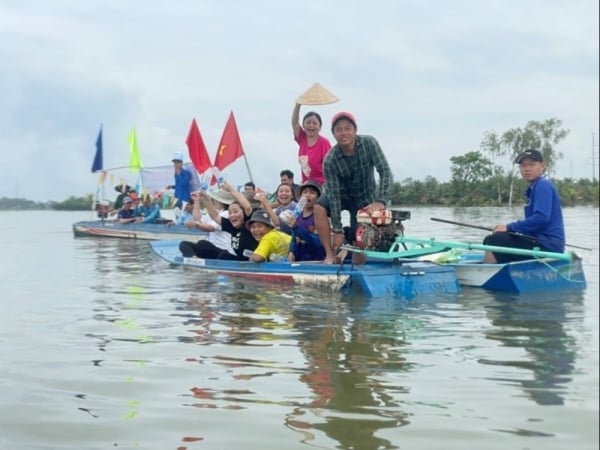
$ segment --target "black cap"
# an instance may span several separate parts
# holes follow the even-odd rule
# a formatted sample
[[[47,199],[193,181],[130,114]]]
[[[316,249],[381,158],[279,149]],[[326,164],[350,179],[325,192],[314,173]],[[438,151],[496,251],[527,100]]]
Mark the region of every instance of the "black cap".
[[[517,157],[514,162],[516,164],[520,164],[522,160],[526,158],[530,158],[535,161],[542,162],[543,162],[543,156],[541,152],[537,150],[532,149],[528,149],[523,152],[519,155]]]

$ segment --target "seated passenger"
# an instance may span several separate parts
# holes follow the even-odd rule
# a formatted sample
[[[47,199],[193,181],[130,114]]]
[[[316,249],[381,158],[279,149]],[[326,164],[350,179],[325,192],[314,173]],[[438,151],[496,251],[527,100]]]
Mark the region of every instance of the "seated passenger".
[[[123,207],[119,211],[117,215],[117,219],[119,223],[131,223],[135,222],[137,218],[134,214],[133,203],[132,198],[128,196],[123,199]]]
[[[275,229],[271,221],[269,212],[264,210],[258,209],[252,213],[252,216],[246,225],[258,243],[258,245],[249,259],[254,262],[275,261],[286,258],[291,240],[291,236],[281,231]]]
[[[142,198],[142,204],[136,210],[136,222],[141,223],[157,223],[161,219],[160,208],[157,202],[153,200],[152,196],[149,194],[145,194]]]
[[[222,191],[212,192],[200,191],[193,193],[194,202],[202,201],[209,215],[222,229],[230,234],[230,243],[235,255],[230,254],[227,249],[219,247],[207,240],[203,240],[196,243],[185,241],[180,242],[179,248],[183,256],[205,258],[210,259],[249,260],[244,254],[245,250],[252,252],[257,246],[257,242],[245,225],[251,213],[251,206],[244,194],[237,191],[227,183],[223,183]],[[209,198],[209,195],[214,197],[219,202],[224,204],[226,194],[229,199],[228,217],[223,217]]]
[[[314,213],[314,205],[321,194],[321,187],[316,181],[310,180],[299,187],[298,192],[300,199],[299,203],[304,203],[304,207],[298,215],[285,212],[282,218],[292,230],[291,241],[287,258],[289,262],[300,261],[320,261],[324,259],[325,255],[325,251],[315,228]]]

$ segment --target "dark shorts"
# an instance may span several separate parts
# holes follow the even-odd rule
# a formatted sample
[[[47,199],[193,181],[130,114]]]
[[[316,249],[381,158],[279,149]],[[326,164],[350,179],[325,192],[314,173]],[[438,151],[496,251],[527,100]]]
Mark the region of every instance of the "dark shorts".
[[[497,232],[487,236],[484,240],[482,244],[492,246],[509,247],[523,249],[532,249],[537,248],[541,250],[545,250],[536,239],[530,237],[526,237],[511,233],[503,232]],[[493,252],[498,263],[503,263],[513,261],[517,261],[531,259],[531,256],[525,255],[520,255],[498,252]]]
[[[341,203],[341,211],[347,210],[350,216],[350,227],[352,231],[356,230],[357,222],[356,215],[358,210],[368,205],[365,204],[359,204],[351,199],[346,198],[342,198]],[[330,212],[329,201],[326,194],[322,194],[318,199],[317,203],[326,209],[328,216],[330,216]]]

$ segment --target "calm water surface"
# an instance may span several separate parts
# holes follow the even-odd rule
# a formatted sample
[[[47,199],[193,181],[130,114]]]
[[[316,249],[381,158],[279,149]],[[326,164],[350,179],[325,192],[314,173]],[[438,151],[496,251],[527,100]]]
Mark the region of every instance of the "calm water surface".
[[[569,243],[594,249],[577,252],[583,257],[589,288],[583,293],[552,293],[519,296],[494,294],[466,288],[460,294],[411,300],[351,298],[310,290],[294,291],[282,286],[241,282],[184,268],[172,268],[151,254],[146,242],[72,237],[71,223],[88,218],[86,213],[32,212],[0,212],[0,257],[2,314],[0,318],[0,449],[239,449],[597,449],[599,444],[598,333],[598,208],[573,208],[564,210]],[[407,235],[481,241],[485,231],[430,221],[432,217],[488,226],[521,215],[521,210],[491,209],[411,208],[412,218],[405,223]]]

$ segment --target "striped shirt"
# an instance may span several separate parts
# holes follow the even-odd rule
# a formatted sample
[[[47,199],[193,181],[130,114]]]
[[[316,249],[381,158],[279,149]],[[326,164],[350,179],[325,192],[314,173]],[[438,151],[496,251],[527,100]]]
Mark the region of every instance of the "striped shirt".
[[[373,202],[378,201],[386,205],[392,180],[392,173],[386,158],[378,142],[374,137],[365,135],[357,135],[354,154],[345,156],[337,143],[328,153],[324,161],[324,171],[326,183],[324,189],[329,205],[332,228],[336,233],[342,231],[341,210],[342,201],[348,201],[355,204],[360,208],[364,207]],[[378,187],[375,181],[374,169],[378,172],[380,180]]]

